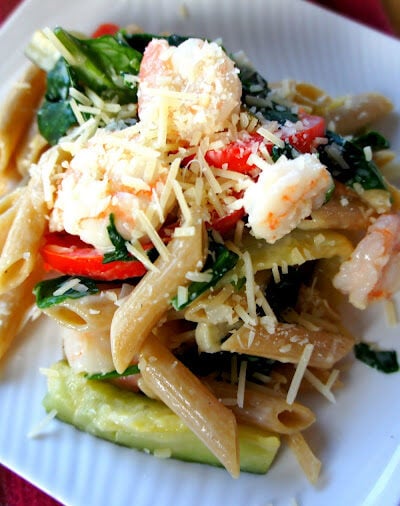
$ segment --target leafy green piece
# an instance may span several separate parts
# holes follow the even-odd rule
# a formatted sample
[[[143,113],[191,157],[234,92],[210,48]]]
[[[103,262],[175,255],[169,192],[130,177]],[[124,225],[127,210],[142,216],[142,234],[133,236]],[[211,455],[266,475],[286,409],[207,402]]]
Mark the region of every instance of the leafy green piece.
[[[78,276],[70,276],[67,275],[43,281],[35,285],[33,292],[36,298],[36,304],[41,310],[60,303],[67,299],[75,299],[99,292],[99,288],[95,282],[89,278]],[[71,288],[64,292],[55,295],[58,289],[62,288],[65,283],[71,279],[79,279],[80,286],[84,285],[88,290],[78,290],[74,288]]]
[[[285,321],[285,311],[289,308],[293,308],[296,304],[301,285],[309,281],[314,270],[315,262],[309,261],[301,265],[295,266],[289,266],[287,274],[281,273],[280,276],[280,280],[277,284],[272,277],[266,288],[266,297],[272,309],[276,315],[279,321]]]
[[[280,156],[284,155],[289,159],[294,159],[301,154],[300,153],[296,148],[295,148],[288,143],[286,141],[283,148],[276,145],[275,144],[272,148],[271,158],[275,163],[280,157]]]
[[[298,119],[298,115],[291,110],[292,109],[271,99],[270,95],[271,91],[266,80],[253,68],[249,62],[239,59],[233,55],[232,57],[240,71],[239,75],[242,85],[242,103],[256,112],[261,114],[265,119],[278,122],[283,125],[287,120],[295,123]]]
[[[351,139],[343,137],[329,130],[326,134],[329,143],[320,145],[318,149],[320,160],[328,169],[334,178],[348,186],[352,186],[358,182],[365,190],[374,189],[387,189],[379,169],[372,160],[367,160],[363,147],[370,146],[372,150],[388,147],[388,143],[381,135],[374,132],[358,137],[351,138]]]
[[[106,35],[92,39],[80,39],[58,26],[53,32],[72,56],[73,60],[67,62],[75,73],[80,84],[88,87],[98,93],[104,99],[110,100],[117,97],[120,104],[137,101],[137,86],[128,85],[123,76],[129,74],[138,75],[142,55],[134,49],[120,36]]]
[[[109,217],[109,225],[107,226],[107,230],[110,240],[114,247],[114,251],[104,254],[103,261],[104,264],[109,263],[115,261],[131,261],[135,259],[129,252],[126,246],[126,241],[119,233],[115,225],[115,219],[114,214],[111,213]]]
[[[210,271],[211,277],[210,281],[204,282],[192,282],[188,288],[188,299],[185,303],[179,304],[177,296],[172,299],[172,305],[176,310],[180,310],[188,305],[199,296],[211,287],[216,285],[219,280],[230,270],[235,266],[238,260],[238,255],[227,248],[223,245],[215,242],[210,242],[210,252],[205,263],[203,271]]]
[[[67,132],[69,128],[75,124],[77,120],[71,108],[69,101],[69,91],[70,87],[75,85],[73,77],[64,59],[60,58],[57,62],[52,70],[47,73],[47,87],[45,99],[37,114],[38,125],[40,133],[44,136],[52,146]]]
[[[139,366],[135,364],[130,366],[124,371],[125,372],[119,373],[115,370],[105,373],[101,373],[87,374],[86,377],[91,380],[106,380],[118,378],[136,374],[140,373]]]
[[[399,367],[396,350],[373,350],[368,343],[357,343],[354,347],[355,356],[359,360],[363,362],[371,367],[375,368],[380,371],[386,373],[391,373],[399,371]]]
[[[162,39],[167,41],[170,46],[177,46],[189,38],[189,37],[176,34],[165,35],[167,36],[153,34],[149,33],[128,33],[124,30],[119,31],[123,36],[127,43],[133,48],[142,54],[149,43],[153,39]]]

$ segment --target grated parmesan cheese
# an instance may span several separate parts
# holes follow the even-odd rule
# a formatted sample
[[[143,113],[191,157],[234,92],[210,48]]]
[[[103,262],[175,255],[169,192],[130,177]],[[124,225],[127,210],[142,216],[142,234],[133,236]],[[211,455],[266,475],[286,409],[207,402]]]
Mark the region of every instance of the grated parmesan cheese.
[[[312,354],[314,348],[313,344],[310,343],[305,345],[303,352],[298,363],[289,388],[287,393],[286,402],[291,405],[295,400],[302,380],[306,370]]]

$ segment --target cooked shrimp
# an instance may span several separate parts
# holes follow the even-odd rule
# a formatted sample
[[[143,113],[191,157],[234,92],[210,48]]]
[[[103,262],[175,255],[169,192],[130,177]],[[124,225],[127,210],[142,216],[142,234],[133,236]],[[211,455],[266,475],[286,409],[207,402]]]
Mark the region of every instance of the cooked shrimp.
[[[64,230],[71,234],[80,236],[82,240],[103,252],[110,250],[112,246],[107,230],[110,213],[114,214],[116,226],[123,237],[133,242],[145,235],[145,231],[137,216],[138,211],[143,211],[155,229],[160,227],[172,203],[171,197],[161,209],[160,202],[170,165],[161,161],[160,152],[145,143],[133,126],[118,132],[100,131],[74,154],[61,177],[49,223],[50,232]]]
[[[239,110],[241,94],[241,82],[233,62],[218,44],[191,38],[176,47],[168,45],[167,41],[154,39],[147,46],[142,60],[139,75],[138,108],[140,120],[153,123],[157,126],[162,123],[163,115],[166,115],[167,130],[166,134],[168,138],[174,139],[178,138],[196,145],[200,137],[224,130],[232,113]]]
[[[248,215],[248,223],[253,233],[256,238],[263,238],[269,243],[273,243],[291,231],[305,218],[310,215],[311,211],[317,209],[324,203],[327,192],[332,185],[332,179],[328,171],[319,161],[315,154],[304,154],[292,160],[288,159],[282,155],[275,164],[264,166],[257,183],[251,183],[244,193],[243,201],[244,207]]]
[[[333,279],[334,286],[349,297],[349,301],[356,307],[364,310],[370,303],[380,299],[389,298],[400,286],[400,214],[389,214],[379,216],[377,220],[369,227],[365,236],[357,245],[349,260],[342,263],[339,271]]]
[[[114,370],[113,359],[112,361],[109,330],[98,331],[94,332],[86,331],[79,331],[67,328],[63,332],[63,340],[64,352],[70,367],[79,372],[96,373],[104,373]]]

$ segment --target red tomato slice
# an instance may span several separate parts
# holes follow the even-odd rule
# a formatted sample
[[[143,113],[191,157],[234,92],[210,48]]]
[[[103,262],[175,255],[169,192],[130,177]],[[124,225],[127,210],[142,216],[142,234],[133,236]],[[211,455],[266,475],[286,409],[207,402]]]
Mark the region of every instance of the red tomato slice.
[[[226,166],[230,170],[246,174],[250,174],[255,167],[247,163],[250,155],[258,150],[259,145],[264,140],[260,134],[254,133],[243,139],[229,144],[221,150],[210,150],[205,154],[205,158],[208,163],[213,166],[219,168]],[[325,135],[325,121],[323,117],[301,113],[299,116],[304,128],[293,134],[286,133],[284,127],[282,130],[282,139],[286,141],[300,152],[305,153],[310,152],[313,146],[314,140]],[[273,145],[272,143],[266,143],[267,150],[271,153]]]
[[[287,137],[283,136],[284,139],[295,148],[302,153],[308,153],[312,150],[315,139],[321,137],[325,136],[326,127],[324,118],[318,116],[300,113],[299,116],[304,128],[294,134]]]
[[[233,229],[238,221],[246,214],[244,208],[242,208],[233,211],[226,215],[221,217],[217,217],[210,222],[210,227],[223,235],[227,233]]]
[[[115,261],[103,264],[103,255],[93,247],[81,241],[79,237],[60,232],[62,233],[50,233],[46,235],[45,242],[40,251],[47,268],[56,270],[64,274],[86,276],[94,279],[108,281],[125,279],[134,277],[143,276],[146,272],[145,266],[140,262],[136,260],[130,261]],[[151,244],[143,247],[150,248]]]
[[[226,166],[229,170],[246,174],[250,172],[254,169],[254,166],[247,163],[249,156],[253,153],[257,152],[260,144],[263,140],[263,138],[260,134],[254,133],[245,138],[229,144],[225,148],[218,150],[210,150],[206,152],[205,159],[209,165],[219,168]]]
[[[92,38],[97,38],[106,35],[114,35],[120,28],[119,26],[113,23],[106,23],[99,25],[92,35]]]

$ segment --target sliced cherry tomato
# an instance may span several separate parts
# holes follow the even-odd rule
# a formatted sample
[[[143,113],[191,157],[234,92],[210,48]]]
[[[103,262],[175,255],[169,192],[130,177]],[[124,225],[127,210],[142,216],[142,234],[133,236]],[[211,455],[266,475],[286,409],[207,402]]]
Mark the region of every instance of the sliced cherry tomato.
[[[233,211],[226,215],[221,217],[217,217],[210,222],[210,227],[223,235],[231,231],[235,227],[237,222],[246,214],[244,208],[242,208]]]
[[[315,139],[321,137],[325,136],[326,127],[324,118],[318,116],[301,113],[298,115],[304,127],[304,128],[286,138],[282,136],[284,139],[301,153],[307,153],[311,152]]]
[[[205,154],[205,158],[208,163],[213,166],[219,168],[226,166],[230,170],[246,174],[251,173],[255,167],[247,163],[250,155],[258,150],[259,145],[263,141],[263,137],[259,133],[248,134],[246,138],[231,143],[222,149],[218,150],[210,150]],[[321,117],[300,112],[299,118],[302,123],[304,128],[292,134],[283,126],[281,138],[289,143],[301,153],[306,153],[311,151],[315,139],[325,135],[325,120]],[[267,150],[271,153],[273,145],[272,143],[266,143]]]
[[[245,138],[231,143],[222,149],[218,150],[210,150],[206,152],[205,159],[209,165],[219,168],[226,166],[229,170],[246,174],[250,172],[254,169],[254,166],[247,163],[249,157],[252,153],[257,152],[259,145],[263,141],[263,137],[259,134],[255,133],[256,134],[250,134]]]
[[[114,35],[120,28],[119,26],[113,23],[106,23],[99,25],[92,35],[92,38],[97,38],[106,35]]]
[[[48,233],[45,238],[45,243],[42,247],[40,252],[47,268],[56,270],[64,274],[86,276],[94,279],[107,281],[118,280],[142,276],[146,273],[146,268],[141,262],[136,260],[130,261],[115,261],[103,264],[103,254],[90,245],[86,244],[76,236],[60,232],[62,233]],[[151,244],[143,247],[150,248]]]

